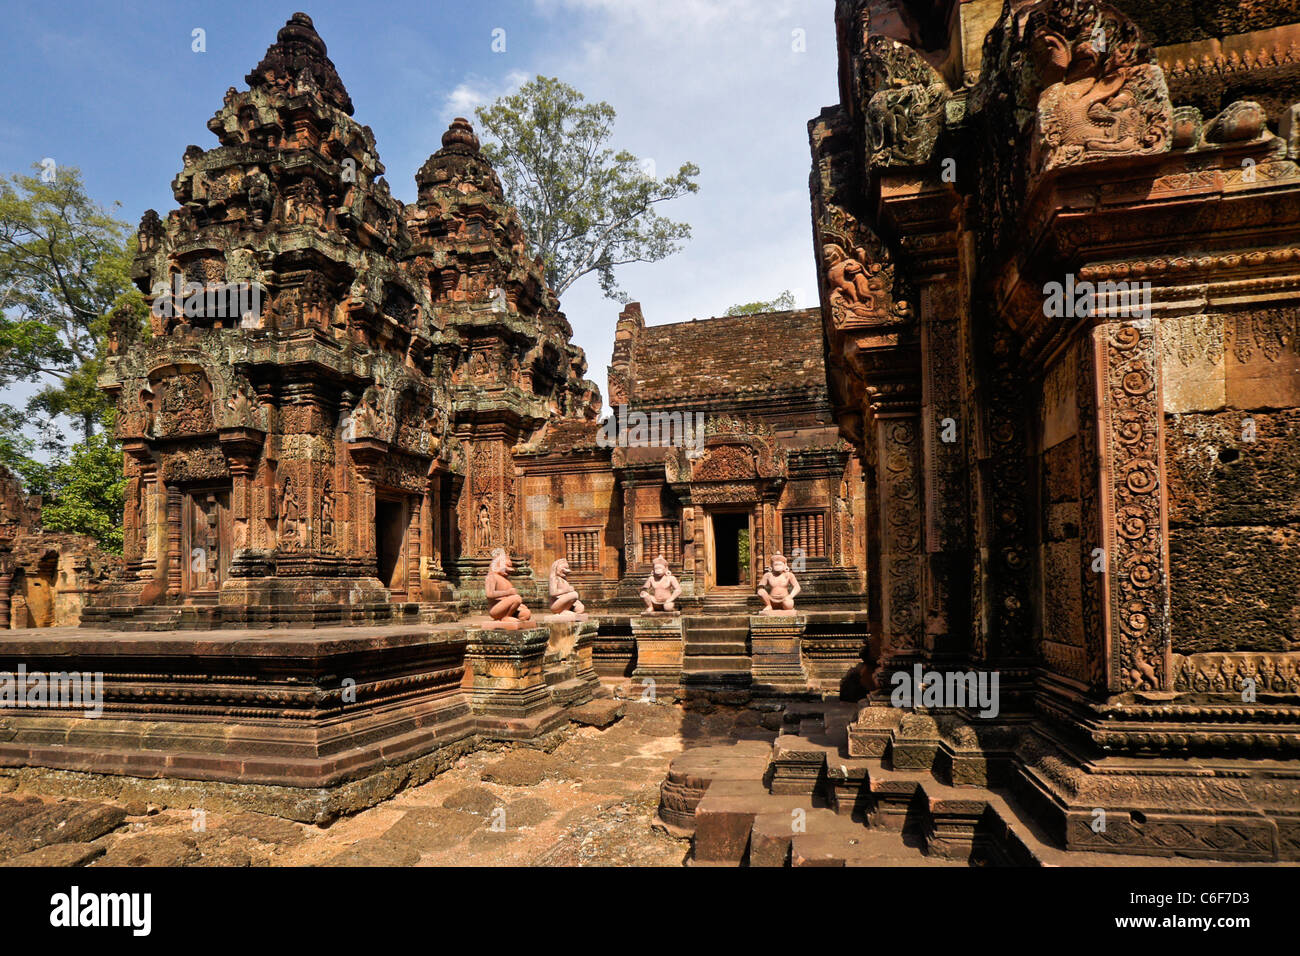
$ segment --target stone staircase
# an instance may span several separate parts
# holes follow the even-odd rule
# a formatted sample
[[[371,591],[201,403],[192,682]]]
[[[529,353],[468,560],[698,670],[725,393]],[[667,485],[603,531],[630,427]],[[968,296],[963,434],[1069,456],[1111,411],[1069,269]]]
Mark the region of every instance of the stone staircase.
[[[743,599],[725,593],[705,595],[699,614],[684,617],[684,646],[682,684],[685,691],[697,690],[713,694],[745,690],[752,681],[748,642],[749,636],[749,611]]]
[[[889,757],[849,757],[847,727],[857,714],[857,705],[832,701],[790,704],[784,712],[782,732],[774,739],[758,729],[728,742],[690,749],[676,757],[662,786],[658,824],[678,836],[693,836],[692,866],[837,866],[1088,865],[1109,866],[1206,865],[1204,860],[1065,851],[1053,842],[1005,789],[949,785],[928,771],[893,769]]]

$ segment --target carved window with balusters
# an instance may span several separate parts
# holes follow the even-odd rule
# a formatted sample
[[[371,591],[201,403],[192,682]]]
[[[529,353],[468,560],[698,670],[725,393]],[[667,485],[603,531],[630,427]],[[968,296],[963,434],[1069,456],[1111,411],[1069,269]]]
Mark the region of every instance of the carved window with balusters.
[[[641,523],[641,534],[640,538],[641,548],[640,559],[643,564],[649,564],[658,556],[662,554],[672,566],[680,565],[682,557],[680,523],[676,521],[661,520]]]
[[[787,513],[782,514],[782,543],[785,555],[789,560],[798,548],[805,558],[825,558],[827,554],[825,530],[825,513],[820,511]]]
[[[599,571],[601,562],[600,533],[599,529],[577,529],[564,531],[564,554],[571,571],[576,572],[588,571],[592,572]]]

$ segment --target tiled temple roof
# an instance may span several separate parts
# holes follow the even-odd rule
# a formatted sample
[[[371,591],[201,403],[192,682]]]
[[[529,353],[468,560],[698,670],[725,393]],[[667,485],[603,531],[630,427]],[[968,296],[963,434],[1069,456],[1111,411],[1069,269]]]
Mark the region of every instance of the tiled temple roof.
[[[826,388],[821,317],[818,308],[715,318],[644,327],[637,335],[635,377],[631,392],[634,405],[684,396],[800,391]]]

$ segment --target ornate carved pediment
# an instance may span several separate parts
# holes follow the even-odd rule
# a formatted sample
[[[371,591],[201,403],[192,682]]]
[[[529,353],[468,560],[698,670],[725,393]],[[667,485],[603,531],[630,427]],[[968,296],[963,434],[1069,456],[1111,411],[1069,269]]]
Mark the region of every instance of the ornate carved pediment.
[[[142,395],[142,401],[152,412],[153,424],[151,437],[174,437],[200,435],[215,432],[216,426],[213,411],[213,390],[209,379],[201,369],[187,368],[176,372],[154,385],[150,395]]]
[[[757,463],[757,453],[751,445],[740,443],[716,445],[708,449],[700,459],[695,462],[692,471],[692,481],[723,481],[750,480],[758,478]]]
[[[705,426],[704,447],[700,452],[690,453],[684,448],[675,448],[665,461],[665,474],[669,484],[692,484],[692,496],[702,501],[756,501],[763,487],[773,482],[782,483],[787,473],[787,456],[769,427],[761,423],[729,418],[709,419]]]

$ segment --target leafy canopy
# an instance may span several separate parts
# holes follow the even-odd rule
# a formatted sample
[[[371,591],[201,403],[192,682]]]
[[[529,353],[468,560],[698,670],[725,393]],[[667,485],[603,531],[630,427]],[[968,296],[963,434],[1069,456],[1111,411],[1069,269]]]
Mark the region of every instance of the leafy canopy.
[[[47,463],[33,457],[33,442],[15,427],[20,414],[9,405],[0,405],[0,463],[18,475],[28,493],[43,495],[41,525],[47,531],[86,534],[96,539],[106,551],[121,555],[123,546],[122,518],[125,500],[126,481],[123,471],[123,455],[109,427],[72,446],[66,460]],[[113,412],[105,414],[104,425],[110,427]]]
[[[28,404],[29,422],[46,431],[48,445],[61,446],[55,420],[64,415],[77,422],[84,440],[89,440],[108,402],[95,385],[110,312],[119,306],[131,309],[142,322],[146,313],[143,301],[130,285],[129,272],[132,237],[129,228],[87,197],[79,170],[73,167],[44,168],[37,164],[38,175],[15,174],[0,182],[0,389],[16,382],[45,383]]]
[[[767,301],[760,301],[730,306],[723,315],[730,316],[750,315],[778,311],[788,311],[794,309],[795,301],[792,292],[785,290],[773,300]]]
[[[689,161],[665,179],[656,178],[652,162],[606,146],[612,134],[616,110],[606,102],[588,104],[580,92],[555,78],[537,77],[517,91],[475,111],[481,130],[492,138],[483,146],[483,155],[495,166],[537,252],[542,256],[546,280],[559,296],[584,275],[595,272],[605,296],[626,302],[628,297],[619,290],[614,272],[618,266],[636,262],[655,262],[675,253],[691,234],[690,225],[660,216],[655,207],[698,190],[699,167]]]

